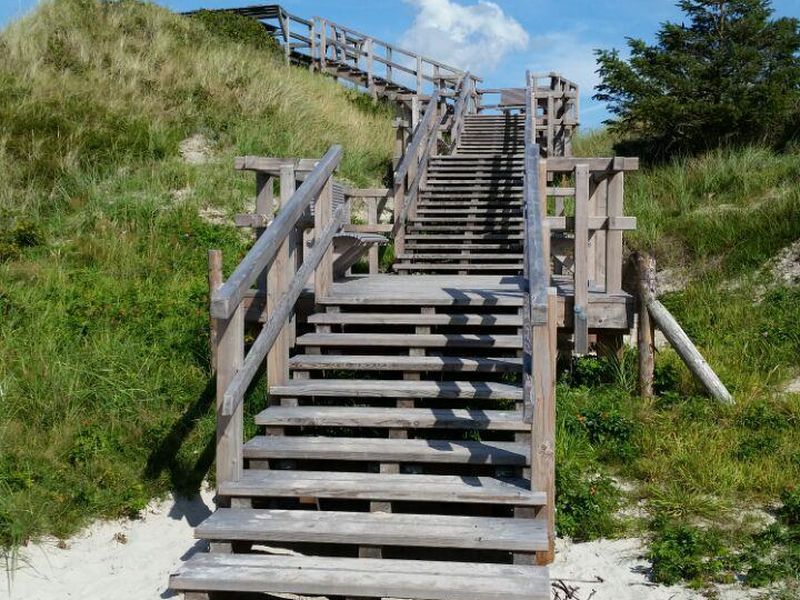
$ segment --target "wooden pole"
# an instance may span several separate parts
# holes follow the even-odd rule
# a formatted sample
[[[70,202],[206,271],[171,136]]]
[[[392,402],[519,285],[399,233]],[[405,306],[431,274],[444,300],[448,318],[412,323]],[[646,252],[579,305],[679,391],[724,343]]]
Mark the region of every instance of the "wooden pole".
[[[641,302],[639,312],[640,343],[642,341],[641,332],[644,328],[650,331],[650,320],[658,327],[692,373],[703,385],[711,396],[724,404],[734,404],[733,398],[730,393],[689,337],[663,304],[656,299],[655,272],[655,261],[649,257],[638,256],[637,260],[641,270],[640,285]],[[644,356],[645,362],[642,362],[642,348],[639,349],[640,361],[640,378],[643,390],[652,396],[653,392],[653,355],[651,334],[649,348],[645,345]],[[641,380],[643,372],[646,379]],[[646,315],[643,323],[642,315]]]
[[[208,255],[208,273],[209,295],[209,311],[210,309],[210,302],[214,292],[221,286],[223,281],[222,274],[222,254],[220,250],[209,250]],[[218,338],[217,333],[217,321],[209,315],[209,319],[210,333],[209,337],[210,355],[210,363],[212,376],[216,375],[217,369]]]
[[[655,260],[651,257],[635,253],[630,259],[635,261],[637,277],[638,323],[637,338],[639,374],[639,393],[644,398],[653,398],[654,359],[654,350],[653,329],[647,307],[647,296],[655,293]]]
[[[315,243],[318,243],[319,239],[326,227],[330,222],[333,216],[333,179],[331,176],[317,199],[315,210]],[[315,297],[318,302],[324,297],[328,295],[333,281],[333,249],[332,245],[326,251],[320,263],[315,272]]]

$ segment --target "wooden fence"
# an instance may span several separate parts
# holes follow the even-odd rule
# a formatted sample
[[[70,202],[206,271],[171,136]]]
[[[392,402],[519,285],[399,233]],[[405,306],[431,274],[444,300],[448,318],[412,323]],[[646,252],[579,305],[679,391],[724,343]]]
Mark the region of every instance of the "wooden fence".
[[[273,386],[288,381],[288,350],[294,339],[294,308],[312,275],[317,298],[328,295],[333,279],[333,242],[335,235],[342,230],[348,199],[334,209],[334,171],[341,161],[343,152],[341,146],[333,146],[306,174],[300,186],[295,190],[296,181],[295,164],[280,164],[282,206],[280,210],[227,280],[222,282],[222,257],[218,251],[210,251],[209,258],[211,291],[210,310],[217,381],[217,482],[238,481],[242,473],[243,403],[245,394],[262,364],[267,360],[267,378]],[[263,327],[245,355],[245,314],[250,300],[260,289],[266,291],[267,317]],[[313,225],[314,243],[309,254],[300,256],[296,236],[313,205],[314,209]],[[259,175],[260,187],[257,203],[268,213],[266,204],[272,201],[272,179],[266,175]],[[301,160],[296,166],[304,166]]]
[[[431,96],[437,89],[444,95],[455,95],[455,91],[465,74],[463,70],[397,46],[326,19],[318,17],[307,19],[291,14],[278,4],[221,10],[260,20],[282,46],[287,62],[301,62],[330,73],[354,80],[376,96],[379,90],[401,95]],[[481,79],[470,76],[476,83]]]

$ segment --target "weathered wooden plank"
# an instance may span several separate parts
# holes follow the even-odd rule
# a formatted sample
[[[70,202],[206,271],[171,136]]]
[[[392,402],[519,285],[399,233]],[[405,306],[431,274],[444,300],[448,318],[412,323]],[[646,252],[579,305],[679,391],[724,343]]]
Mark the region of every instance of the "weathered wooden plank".
[[[301,380],[290,380],[286,385],[270,385],[270,395],[296,397],[304,396],[327,397],[347,397],[354,398],[369,397],[392,398],[422,398],[522,400],[522,389],[518,386],[489,381],[483,382],[404,380],[315,379]],[[407,346],[414,347],[412,343]]]
[[[258,414],[255,420],[257,424],[266,426],[305,427],[313,426],[326,427],[356,427],[402,429],[453,429],[507,431],[530,431],[530,425],[523,422],[522,413],[516,411],[472,410],[461,409],[381,408],[361,406],[347,407],[323,407],[317,406],[285,407],[275,406],[267,409]]]
[[[177,590],[208,590],[238,592],[262,592],[361,597],[391,597],[439,600],[549,600],[551,594],[547,570],[539,567],[473,563],[327,557],[294,557],[239,554],[231,555],[197,553],[170,577],[170,588]]]
[[[343,346],[366,347],[414,347],[437,348],[521,348],[521,338],[517,335],[446,334],[356,333],[312,333],[303,335],[297,338],[297,346]]]
[[[290,359],[290,367],[296,370],[318,370],[327,369],[356,370],[433,372],[444,371],[483,372],[518,372],[521,368],[521,360],[516,358],[492,357],[469,358],[450,356],[398,356],[368,355],[296,355]]]
[[[510,442],[411,439],[323,437],[293,436],[256,436],[244,445],[244,456],[248,459],[278,459],[358,461],[402,463],[443,463],[508,465],[527,466],[530,449],[526,444]]]
[[[317,313],[308,317],[308,322],[314,324],[358,324],[381,325],[444,325],[514,327],[521,325],[521,316],[514,314],[497,314],[443,313],[369,313],[341,312],[339,313]]]
[[[313,471],[245,470],[238,482],[223,482],[219,493],[228,496],[326,498],[397,501],[470,502],[485,504],[495,504],[541,506],[545,500],[545,494],[527,489],[528,481],[520,479],[507,479],[501,480],[488,477],[437,475],[357,473],[326,471]]]
[[[502,518],[416,514],[273,510],[220,509],[194,530],[197,539],[302,542],[352,544],[384,546],[410,546],[533,551],[547,548],[547,534],[539,521]]]

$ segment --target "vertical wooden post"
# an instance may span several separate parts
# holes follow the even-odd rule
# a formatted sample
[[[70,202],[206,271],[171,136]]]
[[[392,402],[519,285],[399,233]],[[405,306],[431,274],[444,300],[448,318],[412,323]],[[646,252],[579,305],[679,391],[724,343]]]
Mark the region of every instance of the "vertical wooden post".
[[[231,416],[224,416],[222,411],[225,391],[244,361],[244,308],[241,302],[229,319],[216,319],[217,347],[216,404],[217,411],[216,460],[217,487],[224,482],[239,481],[243,465],[242,450],[243,436],[243,403],[241,403]],[[221,256],[209,260],[221,261]]]
[[[554,139],[555,117],[554,100],[552,91],[548,94],[547,101],[547,156],[553,156],[554,152]]]
[[[543,235],[543,252],[546,258],[548,286],[550,283],[552,267],[551,250],[551,239],[550,224],[548,218],[547,170],[547,162],[544,158],[539,160],[539,193],[541,200],[541,211]]]
[[[588,281],[588,220],[589,198],[589,167],[585,164],[580,164],[575,167],[575,184],[576,190],[575,199],[574,270],[575,274],[574,285],[574,315],[573,322],[575,353],[580,355],[588,353],[588,306],[589,302]]]
[[[643,398],[653,398],[654,358],[654,330],[650,314],[647,307],[648,294],[655,296],[656,288],[655,279],[656,267],[653,257],[637,254],[632,255],[631,260],[635,261],[637,278],[638,314],[639,319],[637,332],[639,372],[639,393]]]
[[[210,250],[208,254],[208,273],[209,295],[209,311],[211,302],[214,292],[223,284],[222,271],[222,255],[220,250]],[[210,316],[209,323],[210,328],[209,332],[210,362],[211,372],[212,376],[216,374],[217,368],[218,339],[216,319]]]
[[[280,20],[283,31],[284,43],[285,61],[287,66],[290,65],[291,57],[291,37],[289,29],[290,25],[289,19],[282,13]]]
[[[422,95],[423,91],[424,81],[424,75],[423,68],[424,70],[423,60],[421,56],[416,56],[416,88],[418,96]]]
[[[324,187],[316,203],[315,212],[315,244],[319,242],[320,236],[327,225],[331,222],[333,211],[332,205],[333,199],[333,178],[330,177]],[[331,285],[333,281],[333,247],[332,243],[325,253],[320,263],[315,272],[315,297],[318,302],[329,294]]]
[[[374,41],[371,37],[366,40],[367,52],[367,84],[368,90],[373,99],[377,98],[376,89],[374,83]]]
[[[281,245],[269,269],[267,289],[267,311],[270,316],[285,293],[292,278],[290,257],[291,249],[291,236],[287,236]],[[288,355],[291,342],[290,338],[289,323],[287,322],[275,341],[267,356],[267,376],[270,385],[285,385],[289,378]],[[294,167],[290,165],[282,165],[280,169],[280,193],[281,207],[283,208],[293,195],[296,187],[296,179]]]
[[[270,175],[260,172],[256,172],[256,214],[262,218],[266,226],[271,219],[274,213],[273,179]],[[259,293],[259,300],[264,303],[263,308],[266,312],[266,301],[268,269],[265,269],[258,277],[256,284],[257,289]],[[255,234],[257,240],[264,232],[267,227],[255,227]]]
[[[376,225],[379,223],[378,212],[378,197],[371,197],[366,199],[367,204],[368,222],[371,225]],[[379,249],[376,244],[372,244],[369,249],[368,253],[369,267],[369,274],[377,274],[379,271]]]
[[[309,63],[309,70],[313,71],[315,61],[318,60],[317,53],[317,18],[313,18],[309,26],[309,32],[310,46],[309,50],[311,59]]]
[[[385,53],[386,63],[386,78],[387,82],[392,83],[393,69],[392,65],[393,55],[393,50],[391,46],[386,46]]]
[[[620,171],[611,174],[608,182],[607,203],[607,212],[609,219],[609,228],[606,235],[606,241],[605,292],[612,294],[619,293],[622,288],[622,270],[623,234],[622,230],[611,228],[613,218],[622,216],[624,211],[624,172]]]
[[[531,434],[531,485],[533,490],[544,492],[547,496],[546,505],[540,509],[537,517],[545,520],[548,535],[549,550],[537,553],[537,563],[548,564],[553,561],[555,541],[555,392],[553,363],[555,359],[552,352],[556,314],[556,297],[554,291],[549,289],[547,301],[547,322],[534,324],[532,336],[533,354],[533,388],[534,396],[533,419]]]
[[[319,48],[320,55],[320,65],[322,69],[325,69],[327,65],[327,21],[324,19],[320,19],[320,50]]]
[[[601,287],[605,292],[606,265],[607,224],[606,228],[590,231],[590,280],[596,288]],[[596,181],[590,204],[590,215],[605,217],[607,213],[608,178],[603,174],[597,175],[603,178]]]

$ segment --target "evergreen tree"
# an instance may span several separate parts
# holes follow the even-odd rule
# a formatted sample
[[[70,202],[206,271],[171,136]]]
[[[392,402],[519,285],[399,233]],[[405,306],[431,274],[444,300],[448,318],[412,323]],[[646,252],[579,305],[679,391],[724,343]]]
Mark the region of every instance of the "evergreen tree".
[[[774,18],[770,0],[681,0],[678,4],[687,18],[683,24],[666,23],[661,26],[655,45],[649,45],[640,39],[629,38],[630,60],[624,61],[617,50],[596,51],[601,81],[594,99],[607,102],[614,118],[606,122],[613,130],[647,145],[652,153],[663,156],[677,152],[695,152],[719,145],[758,142],[776,143],[795,133],[800,106],[800,27],[797,18]]]

